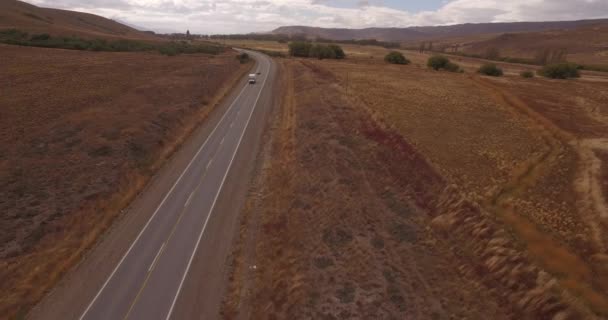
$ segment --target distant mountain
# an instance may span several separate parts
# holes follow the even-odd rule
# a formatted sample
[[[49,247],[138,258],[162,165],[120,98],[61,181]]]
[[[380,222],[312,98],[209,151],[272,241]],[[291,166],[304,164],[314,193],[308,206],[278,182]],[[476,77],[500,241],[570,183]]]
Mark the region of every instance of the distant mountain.
[[[447,26],[410,27],[406,28],[373,28],[357,29],[335,28],[324,28],[300,26],[288,26],[280,27],[272,31],[273,34],[300,35],[304,35],[310,38],[321,38],[333,40],[370,39],[375,39],[381,41],[395,41],[402,42],[437,39],[451,37],[463,37],[482,34],[493,34],[523,32],[531,32],[551,30],[568,30],[580,27],[602,23],[608,23],[608,19],[600,19],[596,20],[564,21],[542,22],[487,23],[453,25]]]
[[[75,35],[86,37],[119,38],[142,39],[156,39],[154,35],[140,31],[116,21],[92,14],[65,10],[38,7],[21,1],[13,0],[0,0],[0,30],[5,29],[14,28],[31,33],[48,33],[54,35]]]

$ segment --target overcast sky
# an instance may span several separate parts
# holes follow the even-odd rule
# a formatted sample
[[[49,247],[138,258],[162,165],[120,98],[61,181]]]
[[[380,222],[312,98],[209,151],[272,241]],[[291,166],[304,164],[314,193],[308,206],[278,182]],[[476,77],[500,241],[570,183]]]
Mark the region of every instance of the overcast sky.
[[[566,20],[601,18],[608,18],[608,0],[288,0],[227,0],[223,1],[209,0],[25,0],[38,6],[68,9],[93,13],[158,32],[183,32],[187,29],[194,33],[208,34],[227,33],[244,33],[270,31],[277,27],[287,25],[301,25],[325,27],[363,28],[368,27],[397,27],[456,24],[461,23]]]

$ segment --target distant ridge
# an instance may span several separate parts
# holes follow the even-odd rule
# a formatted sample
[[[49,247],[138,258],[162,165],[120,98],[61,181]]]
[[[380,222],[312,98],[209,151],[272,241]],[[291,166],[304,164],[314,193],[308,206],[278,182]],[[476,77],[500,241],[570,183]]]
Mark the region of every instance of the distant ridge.
[[[310,38],[320,38],[332,40],[348,40],[375,39],[381,41],[397,41],[401,42],[436,39],[451,37],[463,37],[482,34],[492,34],[522,32],[532,32],[552,30],[568,30],[590,25],[608,23],[608,19],[596,19],[594,20],[562,21],[538,22],[489,23],[465,24],[442,26],[411,27],[405,28],[372,28],[358,29],[336,28],[325,28],[301,26],[282,26],[270,32],[274,34],[297,35],[304,35]]]
[[[31,33],[48,33],[54,35],[75,35],[83,37],[145,39],[157,39],[154,35],[141,31],[116,21],[92,14],[80,12],[65,10],[38,7],[21,1],[13,0],[0,0],[0,30],[14,28]]]

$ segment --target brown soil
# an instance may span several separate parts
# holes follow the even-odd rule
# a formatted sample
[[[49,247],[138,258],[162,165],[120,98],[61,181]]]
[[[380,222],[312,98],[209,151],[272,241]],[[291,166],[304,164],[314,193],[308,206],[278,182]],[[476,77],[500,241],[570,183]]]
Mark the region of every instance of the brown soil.
[[[217,56],[195,55],[167,57],[156,54],[100,53],[4,46],[0,46],[1,62],[0,86],[7,89],[0,97],[0,144],[3,150],[0,154],[0,235],[0,276],[1,290],[5,293],[0,300],[0,313],[10,315],[30,307],[48,291],[60,276],[80,259],[82,255],[95,241],[197,124],[203,121],[219,100],[249,67],[234,60],[234,53]]]
[[[457,318],[594,318],[608,315],[608,280],[604,189],[606,121],[606,80],[589,78],[576,81],[528,80],[509,76],[501,79],[428,71],[422,64],[422,54],[408,67],[385,65],[375,58],[361,56],[342,62],[306,60],[284,60],[286,101],[282,115],[277,117],[266,167],[252,196],[243,222],[240,243],[236,247],[231,293],[227,297],[223,314],[228,318],[279,318],[398,317],[430,318],[445,315]],[[257,243],[255,250],[243,243]]]

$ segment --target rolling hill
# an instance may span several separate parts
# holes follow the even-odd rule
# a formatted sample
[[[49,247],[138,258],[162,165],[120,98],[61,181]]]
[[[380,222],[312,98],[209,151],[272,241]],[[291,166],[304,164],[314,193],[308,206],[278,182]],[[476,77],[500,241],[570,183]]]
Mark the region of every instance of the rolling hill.
[[[526,58],[532,58],[540,51],[549,49],[558,50],[564,50],[568,55],[568,60],[575,62],[594,64],[608,64],[608,22],[582,27],[570,30],[555,30],[536,32],[514,33],[507,33],[496,36],[490,39],[466,43],[461,47],[462,51],[469,53],[483,55],[490,49],[495,49],[499,51],[502,56]]]
[[[75,35],[90,38],[112,38],[147,39],[149,40],[158,39],[152,34],[140,31],[110,19],[95,15],[86,13],[64,10],[38,7],[21,1],[13,0],[0,0],[0,30],[14,28],[31,33],[48,33],[52,35]]]
[[[473,35],[488,34],[495,34],[519,32],[530,32],[551,30],[555,29],[570,30],[583,26],[587,26],[602,23],[608,23],[608,19],[600,20],[563,21],[551,22],[529,22],[464,24],[447,26],[432,26],[400,28],[375,28],[355,29],[333,28],[324,28],[300,26],[288,26],[280,27],[272,31],[273,34],[300,35],[305,35],[311,38],[317,37],[331,40],[372,39],[383,41],[391,41],[404,42],[439,39],[450,37],[464,37]]]

